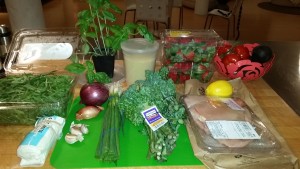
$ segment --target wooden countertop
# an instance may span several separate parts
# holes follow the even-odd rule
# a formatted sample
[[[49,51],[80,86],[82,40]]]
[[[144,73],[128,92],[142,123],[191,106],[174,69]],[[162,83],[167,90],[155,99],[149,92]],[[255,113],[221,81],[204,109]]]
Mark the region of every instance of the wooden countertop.
[[[300,159],[300,118],[270,87],[263,79],[261,79],[254,81],[244,82],[244,83],[255,98],[266,115],[272,123],[276,129],[285,140],[291,150],[298,159]],[[13,125],[5,126],[1,125],[0,128],[0,157],[1,161],[0,164],[0,168],[22,168],[19,166],[20,160],[16,154],[16,150],[26,134],[34,128],[31,126],[11,126]],[[43,168],[53,168],[50,164],[50,158],[51,154],[48,154],[47,159]],[[193,166],[183,167],[186,168],[204,168],[206,167]],[[179,166],[173,168],[183,168]],[[140,167],[143,168],[150,168],[148,167]],[[160,168],[167,168],[165,167],[157,167]]]

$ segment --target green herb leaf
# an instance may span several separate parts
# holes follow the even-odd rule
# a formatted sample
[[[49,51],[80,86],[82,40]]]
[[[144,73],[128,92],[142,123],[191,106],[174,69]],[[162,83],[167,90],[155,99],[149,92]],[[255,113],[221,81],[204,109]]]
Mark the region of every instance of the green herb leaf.
[[[79,74],[83,73],[85,70],[85,66],[79,63],[72,63],[68,65],[65,67],[65,71],[66,70],[72,73]]]
[[[96,72],[94,78],[95,76],[95,80],[98,82],[105,84],[106,83],[110,83],[111,82],[111,78],[104,72]]]
[[[86,54],[90,51],[90,46],[86,43],[85,42],[82,46],[82,51],[85,55]]]
[[[86,37],[92,38],[96,38],[97,36],[98,35],[94,32],[89,32],[85,33]]]
[[[85,64],[86,64],[87,68],[87,70],[93,72],[94,70],[94,64],[89,60],[87,60]]]
[[[116,21],[116,17],[113,15],[114,14],[108,11],[103,11],[104,20],[105,19],[110,20],[112,22]]]
[[[76,54],[73,53],[70,57],[69,59],[73,62],[71,63],[79,63],[79,60]]]
[[[116,5],[112,3],[110,3],[110,8],[115,12],[119,14],[122,14],[122,10]]]
[[[88,84],[89,83],[93,83],[95,79],[95,75],[94,72],[90,71],[87,71],[86,76]]]

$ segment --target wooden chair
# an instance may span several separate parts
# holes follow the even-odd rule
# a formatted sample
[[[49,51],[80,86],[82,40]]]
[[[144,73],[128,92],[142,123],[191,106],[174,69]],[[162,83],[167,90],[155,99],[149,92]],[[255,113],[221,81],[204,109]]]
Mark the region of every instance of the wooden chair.
[[[232,8],[229,9],[229,11],[227,11],[219,9],[212,9],[212,10],[208,12],[205,22],[204,29],[210,29],[211,27],[212,21],[214,17],[219,17],[224,19],[227,20],[227,34],[226,39],[229,39],[229,33],[231,22],[232,19],[233,21],[233,26],[232,24],[233,32],[233,38],[234,36],[236,40],[239,38],[240,31],[239,33],[239,28],[242,11],[243,0],[235,0],[234,4],[233,4]],[[236,25],[236,22],[236,15],[238,15],[238,21]],[[207,24],[210,17],[210,19],[208,27],[207,28]],[[235,37],[235,32],[237,29],[237,36]]]
[[[178,28],[181,29],[183,24],[183,5],[182,0],[173,0],[173,6],[171,7],[175,8],[179,8],[179,24]]]
[[[146,24],[148,26],[147,22],[153,22],[154,26],[154,30],[158,30],[158,24],[162,23],[163,24],[166,26],[166,29],[169,29],[170,27],[171,16],[172,12],[172,8],[173,0],[136,0],[136,5],[137,3],[136,10],[136,22],[142,22]]]
[[[124,20],[124,24],[126,23],[127,13],[131,11],[132,13],[133,11],[133,21],[135,21],[136,9],[136,0],[125,0],[125,11],[124,15],[125,13]]]

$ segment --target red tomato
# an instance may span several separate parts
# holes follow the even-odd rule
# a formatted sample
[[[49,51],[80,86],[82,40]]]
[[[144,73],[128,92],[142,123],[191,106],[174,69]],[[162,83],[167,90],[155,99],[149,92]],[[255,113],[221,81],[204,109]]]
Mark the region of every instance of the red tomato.
[[[237,61],[241,60],[240,56],[239,55],[234,53],[229,53],[231,54],[228,54],[224,57],[222,59],[223,64],[226,66],[232,63],[236,63]]]
[[[217,54],[220,55],[227,53],[231,48],[232,46],[229,44],[225,44],[225,45],[217,47]]]
[[[246,46],[240,45],[238,45],[234,47],[234,53],[238,54],[240,57],[240,58],[244,60],[245,59],[249,59],[250,55],[248,48],[244,47]]]

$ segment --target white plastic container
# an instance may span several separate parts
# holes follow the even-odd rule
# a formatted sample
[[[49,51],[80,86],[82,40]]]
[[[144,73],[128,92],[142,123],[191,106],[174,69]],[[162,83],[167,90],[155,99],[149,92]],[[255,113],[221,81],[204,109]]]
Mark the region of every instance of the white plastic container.
[[[154,43],[149,42],[145,39],[141,38],[133,38],[121,43],[121,47],[123,51],[124,56],[125,72],[127,86],[132,84],[137,80],[144,80],[145,78],[145,71],[148,70],[152,70],[154,71],[159,45],[159,43],[155,41]]]

